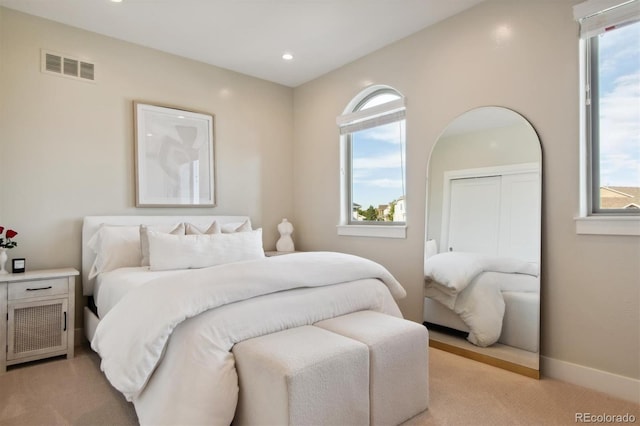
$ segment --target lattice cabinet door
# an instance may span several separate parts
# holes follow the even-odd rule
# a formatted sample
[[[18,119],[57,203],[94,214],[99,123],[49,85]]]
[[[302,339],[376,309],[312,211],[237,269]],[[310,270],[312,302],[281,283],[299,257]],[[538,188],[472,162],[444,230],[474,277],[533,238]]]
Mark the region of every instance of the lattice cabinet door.
[[[58,352],[64,353],[67,349],[68,329],[68,298],[62,299],[51,299],[42,301],[10,302],[8,306],[7,361],[15,360],[27,357],[31,358]]]

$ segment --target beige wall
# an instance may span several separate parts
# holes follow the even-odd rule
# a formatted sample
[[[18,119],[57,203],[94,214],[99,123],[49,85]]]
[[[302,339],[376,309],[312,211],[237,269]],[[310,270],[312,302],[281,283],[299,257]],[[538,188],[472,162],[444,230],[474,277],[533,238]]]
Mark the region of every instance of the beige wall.
[[[640,378],[640,268],[640,241],[637,237],[575,235],[574,218],[578,212],[579,180],[577,24],[572,20],[572,1],[489,1],[295,89],[294,94],[295,149],[294,160],[294,200],[296,232],[300,248],[307,250],[337,250],[369,257],[386,265],[408,290],[408,298],[400,303],[404,314],[411,319],[421,321],[423,242],[425,231],[425,179],[429,155],[439,135],[451,120],[462,113],[478,106],[497,105],[515,110],[529,120],[538,133],[543,149],[542,321],[541,348],[545,356],[633,378]],[[335,227],[339,219],[339,145],[335,119],[355,95],[370,84],[388,84],[407,96],[407,218],[408,234],[406,239],[387,239],[337,236]]]
[[[292,215],[292,89],[200,63],[0,8],[0,94],[0,224],[17,229],[19,246],[10,251],[10,257],[26,257],[28,269],[65,266],[80,268],[81,218],[86,215],[152,214],[249,214],[255,226],[263,226],[265,248],[273,248],[278,235],[276,225],[282,218]],[[135,208],[132,100],[175,105],[213,113],[215,117],[215,140],[218,208],[166,209]],[[97,82],[93,84],[40,73],[40,48],[51,50],[95,62]],[[75,315],[81,325],[81,301]]]

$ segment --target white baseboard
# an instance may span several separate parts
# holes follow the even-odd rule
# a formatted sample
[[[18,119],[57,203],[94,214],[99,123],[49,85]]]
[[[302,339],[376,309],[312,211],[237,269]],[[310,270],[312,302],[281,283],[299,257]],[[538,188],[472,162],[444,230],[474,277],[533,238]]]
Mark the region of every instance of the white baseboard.
[[[541,356],[541,369],[542,375],[551,378],[560,380],[588,388],[622,399],[636,403],[640,403],[640,380],[619,375],[547,357]]]

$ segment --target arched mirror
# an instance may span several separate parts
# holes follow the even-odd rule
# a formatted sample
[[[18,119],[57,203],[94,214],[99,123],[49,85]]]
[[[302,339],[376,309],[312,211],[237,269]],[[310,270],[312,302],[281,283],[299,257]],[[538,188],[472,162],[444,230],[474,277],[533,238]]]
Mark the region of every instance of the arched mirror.
[[[532,377],[539,378],[540,247],[541,223],[541,146],[535,130],[527,120],[514,111],[500,107],[481,107],[462,114],[450,123],[440,136],[432,151],[428,167],[425,254],[424,322],[430,332],[431,346],[452,352]]]

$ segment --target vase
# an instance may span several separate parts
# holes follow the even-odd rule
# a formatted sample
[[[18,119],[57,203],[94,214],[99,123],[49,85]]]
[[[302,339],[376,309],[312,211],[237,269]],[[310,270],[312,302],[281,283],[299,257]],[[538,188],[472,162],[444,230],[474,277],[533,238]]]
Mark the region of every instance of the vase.
[[[8,260],[8,256],[6,252],[6,248],[0,248],[0,275],[4,274],[8,274],[8,273],[5,268],[6,261]]]
[[[276,250],[279,252],[291,252],[295,251],[294,244],[291,235],[294,229],[292,224],[285,218],[277,227],[280,234],[280,238],[276,243]]]

